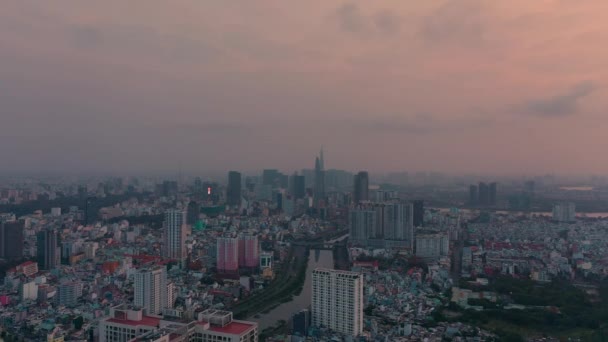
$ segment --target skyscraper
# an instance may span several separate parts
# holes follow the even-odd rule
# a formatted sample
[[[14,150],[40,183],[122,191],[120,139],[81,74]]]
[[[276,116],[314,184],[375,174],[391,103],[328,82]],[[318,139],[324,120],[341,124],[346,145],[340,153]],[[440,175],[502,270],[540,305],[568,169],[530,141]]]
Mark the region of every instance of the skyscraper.
[[[295,199],[299,199],[304,198],[306,193],[305,184],[305,179],[303,175],[298,175],[296,172],[291,178],[291,193]]]
[[[472,205],[477,205],[478,203],[478,189],[476,185],[470,185],[469,188],[469,204]]]
[[[262,184],[265,185],[269,185],[273,187],[277,186],[279,184],[279,180],[280,174],[278,170],[274,169],[264,169],[262,175]]]
[[[381,236],[377,236],[377,212],[373,207],[363,206],[357,206],[359,207],[352,208],[349,214],[349,222],[350,242],[357,244],[366,245],[369,238],[381,238]]]
[[[237,238],[225,237],[221,237],[217,239],[217,244],[216,253],[217,269],[219,273],[235,273],[238,271],[239,263],[239,242]]]
[[[493,182],[489,184],[488,204],[491,205],[496,205],[497,201],[497,183],[495,182]]]
[[[239,252],[238,250],[239,267],[254,268],[258,266],[259,262],[259,248],[258,237],[255,235],[241,235],[238,242]]]
[[[227,198],[227,204],[230,206],[239,206],[241,203],[241,173],[234,171],[230,171],[228,174]]]
[[[187,231],[186,216],[186,212],[182,210],[173,209],[165,211],[163,227],[164,229],[164,257],[177,260],[184,260],[187,256],[187,250],[185,244]]]
[[[23,232],[24,228],[24,223],[21,221],[10,221],[6,222],[0,222],[0,258],[7,259],[19,259],[23,257],[23,250],[24,236]]]
[[[478,203],[482,205],[488,205],[490,197],[489,188],[487,184],[483,182],[480,182],[478,188],[479,192],[478,199]]]
[[[190,201],[187,208],[187,224],[192,225],[194,225],[199,219],[200,211],[200,207],[197,202],[193,201]]]
[[[323,153],[321,149],[320,157],[317,157],[315,161],[315,167],[314,190],[314,194],[313,196],[315,207],[319,207],[321,202],[325,196],[325,176],[323,166]]]
[[[364,171],[361,171],[355,175],[354,180],[353,199],[355,203],[360,203],[361,201],[365,201],[369,200],[369,177],[368,173]]]
[[[156,266],[158,267],[139,269],[135,275],[134,292],[134,305],[141,308],[145,309],[147,315],[156,315],[161,314],[163,309],[169,307],[168,298],[168,285],[166,272],[166,268],[163,266]]]
[[[95,223],[98,217],[98,212],[99,208],[97,206],[96,201],[96,197],[87,197],[85,203],[84,213],[85,217],[84,219],[86,225],[90,225]]]
[[[58,246],[58,241],[57,232],[53,229],[47,229],[37,233],[37,259],[40,270],[50,270],[55,268],[60,262],[60,250]]]
[[[385,242],[388,247],[397,246],[413,248],[414,238],[413,209],[413,204],[399,201],[393,201],[382,204],[383,216],[382,228]]]
[[[422,227],[424,224],[424,201],[420,200],[417,200],[413,201],[413,226],[416,227]]]
[[[313,271],[312,288],[312,325],[318,327],[326,327],[341,333],[353,336],[358,336],[362,333],[363,327],[363,304],[364,278],[362,274],[346,271],[318,268]]]

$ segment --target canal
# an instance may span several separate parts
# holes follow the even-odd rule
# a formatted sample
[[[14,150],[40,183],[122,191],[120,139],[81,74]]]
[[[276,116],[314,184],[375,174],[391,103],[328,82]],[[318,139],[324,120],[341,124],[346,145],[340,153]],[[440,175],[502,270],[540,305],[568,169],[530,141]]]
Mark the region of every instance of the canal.
[[[288,321],[293,314],[298,312],[302,309],[310,307],[311,295],[312,271],[316,268],[322,267],[327,268],[334,268],[333,252],[330,250],[315,250],[310,250],[307,266],[305,281],[303,288],[300,294],[294,297],[292,301],[285,303],[283,303],[265,314],[261,314],[256,318],[252,317],[247,319],[258,323],[260,331],[266,328],[274,325],[280,320]]]

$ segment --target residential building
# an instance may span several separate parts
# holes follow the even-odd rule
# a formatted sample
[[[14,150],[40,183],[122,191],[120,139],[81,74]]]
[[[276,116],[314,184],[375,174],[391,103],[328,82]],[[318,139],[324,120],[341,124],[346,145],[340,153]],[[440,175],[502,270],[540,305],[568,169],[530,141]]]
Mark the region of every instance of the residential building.
[[[216,247],[217,255],[216,259],[217,263],[217,269],[219,273],[237,273],[239,266],[239,242],[238,238],[225,237],[217,238],[217,249]]]
[[[258,267],[259,260],[259,248],[258,237],[255,235],[241,235],[239,238],[239,250],[238,254],[239,262],[239,267],[252,268]]]
[[[166,270],[165,266],[158,266],[156,267],[139,269],[135,275],[134,294],[134,305],[144,309],[147,315],[156,315],[161,313],[163,309],[169,307],[168,284]]]
[[[313,270],[311,312],[312,310],[312,325],[318,327],[326,327],[337,332],[353,336],[359,336],[363,330],[363,304],[364,278],[363,274],[347,271],[318,268]]]
[[[182,261],[187,258],[187,250],[185,244],[187,234],[186,211],[175,209],[170,209],[165,212],[163,225],[164,231],[164,257],[172,259]]]
[[[553,220],[559,222],[563,222],[570,223],[576,221],[576,213],[575,204],[571,202],[564,202],[566,203],[561,203],[553,205]]]

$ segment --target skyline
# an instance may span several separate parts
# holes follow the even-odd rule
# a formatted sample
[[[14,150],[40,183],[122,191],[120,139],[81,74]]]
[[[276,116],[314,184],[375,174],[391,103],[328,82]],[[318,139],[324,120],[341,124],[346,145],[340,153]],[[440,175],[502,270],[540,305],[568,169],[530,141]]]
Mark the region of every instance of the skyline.
[[[271,167],[287,171],[314,168],[314,156],[323,144],[328,168],[376,172],[432,170],[448,174],[608,174],[608,162],[601,158],[607,119],[602,112],[608,50],[601,44],[608,35],[608,25],[601,20],[608,3],[592,0],[569,2],[563,0],[492,2],[477,0],[428,1],[395,5],[391,2],[324,1],[293,4],[273,1],[240,4],[148,1],[86,3],[8,1],[0,15],[0,102],[0,157],[4,160],[2,173],[114,174],[223,172],[229,169],[247,172]]]

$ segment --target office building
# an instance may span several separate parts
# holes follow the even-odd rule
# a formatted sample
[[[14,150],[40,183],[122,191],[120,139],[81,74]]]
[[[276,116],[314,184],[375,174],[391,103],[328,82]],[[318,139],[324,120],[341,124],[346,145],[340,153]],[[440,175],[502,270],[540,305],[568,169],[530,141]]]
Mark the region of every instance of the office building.
[[[187,208],[187,224],[190,225],[194,225],[199,219],[200,211],[200,207],[197,202],[193,201],[190,201]]]
[[[217,239],[216,257],[217,267],[217,271],[220,273],[234,273],[238,272],[239,264],[239,242],[238,238],[222,237]]]
[[[239,267],[252,268],[258,268],[259,259],[259,248],[258,237],[254,235],[241,235],[238,242],[239,252],[238,250]]]
[[[280,177],[280,173],[278,170],[274,169],[264,169],[262,175],[262,184],[266,185],[270,185],[272,188],[277,187],[280,181],[279,179]]]
[[[0,258],[11,260],[23,258],[24,234],[24,221],[14,221],[8,221],[0,222]]]
[[[472,205],[477,205],[479,200],[478,197],[478,187],[475,185],[470,185],[469,188],[469,204]]]
[[[187,250],[185,244],[187,232],[186,215],[186,211],[175,209],[172,209],[165,211],[163,227],[164,231],[164,257],[181,261],[186,259],[187,255]]]
[[[291,321],[291,328],[292,334],[298,336],[302,337],[307,336],[311,323],[311,314],[310,310],[304,309],[299,312],[293,315]]]
[[[194,320],[186,320],[164,319],[160,317],[147,315],[143,309],[121,305],[110,309],[110,315],[99,322],[99,342],[118,342],[135,341],[158,342],[221,342],[258,342],[258,324],[253,322],[234,320],[231,312],[209,309],[197,314]]]
[[[575,204],[571,202],[564,203],[560,203],[553,206],[553,214],[552,216],[554,221],[559,222],[572,223],[576,221],[576,213]]]
[[[339,191],[348,190],[352,189],[354,178],[352,173],[344,170],[330,169],[325,171],[325,183],[326,189],[330,189],[334,191]]]
[[[490,196],[489,186],[485,183],[484,182],[480,182],[478,186],[478,192],[479,190],[478,197],[478,204],[483,205],[487,205],[489,204]]]
[[[58,246],[58,239],[57,232],[52,229],[47,229],[37,233],[37,259],[38,265],[41,270],[49,270],[53,269],[59,265],[60,261],[60,249]]]
[[[253,322],[237,320],[233,319],[232,312],[212,309],[208,309],[198,314],[198,322],[190,335],[190,341],[197,342],[215,341],[230,342],[258,342],[258,324]]]
[[[241,202],[241,184],[242,178],[240,173],[235,171],[230,171],[228,174],[228,181],[226,201],[227,205],[232,206],[240,206]]]
[[[531,194],[534,194],[535,190],[535,181],[533,180],[529,180],[524,183],[524,192]]]
[[[353,198],[355,205],[363,201],[369,201],[369,176],[367,172],[361,171],[354,176],[354,181]]]
[[[102,319],[99,324],[99,342],[118,342],[131,341],[143,334],[155,331],[159,328],[161,319],[156,317],[145,314],[143,308],[135,308],[124,305],[111,308],[109,317]]]
[[[488,204],[491,205],[496,205],[497,203],[497,183],[495,182],[493,182],[489,184],[488,191]]]
[[[321,149],[320,156],[315,159],[314,187],[314,192],[313,196],[315,208],[319,208],[321,204],[325,198],[325,176],[323,155],[323,151]]]
[[[425,212],[424,207],[424,201],[420,200],[416,200],[414,201],[413,202],[413,226],[416,227],[423,227],[424,225],[424,216]]]
[[[311,303],[312,319],[312,325],[318,327],[326,327],[337,332],[353,336],[359,336],[363,330],[363,310],[364,302],[363,298],[364,284],[364,278],[362,274],[346,271],[318,268],[313,271],[312,286],[312,299]]]
[[[97,221],[98,217],[98,212],[99,210],[97,202],[96,197],[87,197],[85,202],[84,213],[84,220],[86,225],[91,225],[95,223]]]
[[[162,313],[163,309],[170,307],[169,301],[168,284],[166,271],[166,267],[162,266],[155,266],[157,267],[139,269],[135,274],[134,293],[134,305],[145,310],[145,313],[149,315],[157,315]]]
[[[290,192],[295,199],[301,199],[305,197],[306,193],[305,183],[305,179],[303,175],[298,175],[296,172],[291,178],[291,184],[292,188]]]

